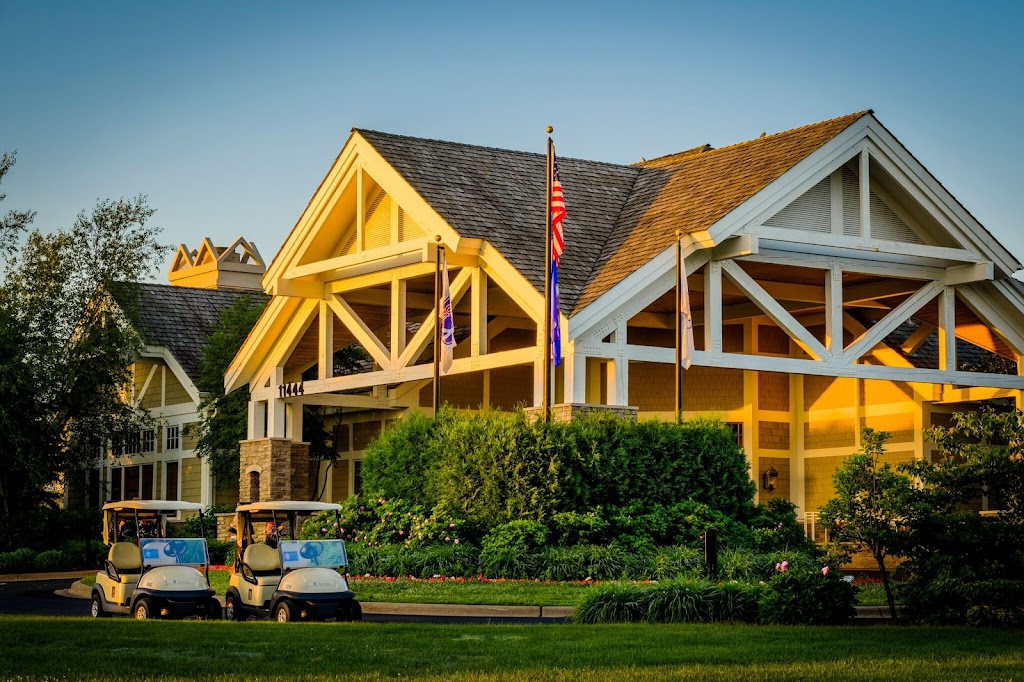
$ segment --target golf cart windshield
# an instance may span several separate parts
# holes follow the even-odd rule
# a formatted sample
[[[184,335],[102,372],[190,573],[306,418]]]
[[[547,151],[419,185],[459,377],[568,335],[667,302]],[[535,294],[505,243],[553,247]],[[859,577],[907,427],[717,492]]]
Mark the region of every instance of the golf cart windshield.
[[[143,538],[140,543],[143,565],[147,567],[174,565],[209,565],[209,560],[206,540],[202,538],[179,538],[163,539]]]
[[[283,569],[292,569],[314,567],[338,568],[347,565],[347,557],[344,540],[285,540],[280,542],[280,549]]]

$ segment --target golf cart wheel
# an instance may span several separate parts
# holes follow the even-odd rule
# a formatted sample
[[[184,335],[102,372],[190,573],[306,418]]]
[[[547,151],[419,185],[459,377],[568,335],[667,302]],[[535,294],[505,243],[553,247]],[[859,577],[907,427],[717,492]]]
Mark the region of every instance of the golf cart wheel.
[[[336,620],[339,622],[357,622],[362,620],[362,611],[359,602],[353,599],[349,599],[339,603],[337,610],[337,616]]]
[[[93,618],[101,618],[109,616],[104,610],[102,600],[102,599],[98,593],[94,593],[92,596],[90,613]]]
[[[206,601],[205,608],[205,620],[222,620],[222,609],[221,605],[217,599],[212,597]]]
[[[234,595],[229,593],[225,599],[225,607],[223,613],[223,618],[229,620],[238,622],[244,620],[244,616],[239,608],[237,599]]]
[[[136,604],[133,610],[133,617],[138,620],[144,620],[158,617],[159,613],[156,609],[151,599],[147,597],[142,597]]]
[[[300,612],[296,605],[290,600],[284,599],[279,602],[275,608],[274,617],[277,622],[290,622],[300,620]]]

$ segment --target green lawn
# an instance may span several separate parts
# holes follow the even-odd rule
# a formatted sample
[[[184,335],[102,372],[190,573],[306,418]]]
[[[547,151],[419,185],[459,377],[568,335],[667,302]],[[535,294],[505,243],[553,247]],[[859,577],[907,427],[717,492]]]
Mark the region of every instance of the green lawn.
[[[94,619],[0,616],[0,641],[5,642],[0,674],[2,679],[167,680],[360,680],[401,679],[474,681],[511,679],[591,681],[606,680],[773,680],[798,678],[812,680],[943,680],[1018,679],[1024,674],[1024,650],[1020,646],[1022,632],[945,628],[879,627],[782,627],[731,625],[625,625],[605,626],[348,624],[248,622],[137,622],[126,619]]]

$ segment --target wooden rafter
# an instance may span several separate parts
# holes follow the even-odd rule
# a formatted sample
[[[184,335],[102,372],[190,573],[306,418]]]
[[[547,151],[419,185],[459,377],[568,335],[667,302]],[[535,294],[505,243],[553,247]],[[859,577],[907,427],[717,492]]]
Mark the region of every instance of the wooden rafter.
[[[890,311],[886,316],[877,322],[849,346],[842,354],[844,362],[854,363],[865,353],[883,340],[940,292],[943,287],[942,282],[929,282],[908,298]]]
[[[377,364],[386,369],[393,369],[393,363],[389,349],[383,344],[361,318],[339,294],[328,299],[328,304],[349,331],[371,356]]]

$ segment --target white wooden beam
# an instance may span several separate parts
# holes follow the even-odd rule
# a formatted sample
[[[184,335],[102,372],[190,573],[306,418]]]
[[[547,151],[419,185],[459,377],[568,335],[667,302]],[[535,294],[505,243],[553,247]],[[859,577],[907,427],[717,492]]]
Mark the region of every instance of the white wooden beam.
[[[938,310],[938,322],[939,370],[952,371],[957,370],[956,349],[956,298],[954,286],[945,286],[941,291]]]
[[[341,321],[356,339],[373,358],[378,365],[385,369],[391,369],[393,365],[389,351],[342,297],[334,296],[327,302]]]
[[[703,347],[714,352],[721,352],[722,346],[722,271],[726,264],[731,265],[731,261],[716,261],[712,260],[705,266],[704,279],[704,311],[703,321],[705,342]],[[742,285],[738,284],[742,290]]]
[[[338,407],[364,409],[398,409],[389,399],[368,395],[358,395],[331,393],[319,393],[311,395],[292,396],[282,399],[286,404],[301,405],[333,406]]]
[[[703,366],[728,367],[732,369],[839,377],[845,377],[933,384],[949,384],[967,386],[986,386],[998,388],[1024,389],[1024,376],[967,372],[946,372],[938,370],[880,365],[830,363],[811,360],[770,356],[759,356],[736,353],[711,354],[706,351],[695,351],[693,364]],[[660,363],[671,365],[675,362],[674,349],[648,346],[628,345],[623,351],[625,360]],[[615,357],[617,350],[615,344],[603,343],[590,343],[578,350],[589,355],[599,357]]]
[[[399,369],[410,365],[422,354],[426,347],[433,339],[434,326],[437,319],[436,305],[429,312],[421,325],[400,356],[392,369]],[[471,281],[472,268],[462,268],[450,284],[451,304],[453,308],[458,304],[468,288]]]
[[[844,348],[843,337],[843,302],[842,269],[838,263],[834,263],[827,275],[825,289],[825,321],[826,341],[825,345],[829,353],[834,357],[841,356]]]
[[[406,343],[407,323],[406,315],[407,305],[407,283],[396,276],[392,280],[390,292],[390,355],[392,362],[397,363],[404,351]]]
[[[752,255],[758,253],[759,249],[759,236],[750,234],[743,234],[727,239],[722,243],[712,248],[712,260],[729,260],[740,257]]]
[[[334,316],[328,301],[322,300],[319,304],[319,324],[318,379],[326,379],[333,376],[334,343],[333,332],[334,327],[333,320]]]
[[[722,261],[721,264],[724,272],[738,287],[802,348],[815,359],[824,360],[831,357],[829,353],[821,343],[798,321],[776,301],[767,294],[762,287],[733,261]]]
[[[395,370],[382,370],[305,382],[303,386],[305,396],[403,383],[428,379],[433,375],[433,365],[428,363]],[[524,348],[487,354],[476,358],[456,358],[446,376],[531,363],[536,359],[537,349],[533,346]]]
[[[760,238],[760,252],[744,258],[772,258],[771,251],[784,250],[784,255],[822,256],[832,258],[886,262],[901,266],[918,266],[933,267],[940,264],[944,270],[948,262],[975,263],[984,260],[977,252],[969,249],[937,246],[904,242],[873,240],[869,243],[858,236],[835,235],[815,232],[813,241],[808,241],[808,232],[760,225],[756,231]],[[789,252],[798,249],[797,255]]]
[[[270,397],[267,402],[267,438],[286,438],[286,415],[284,402],[280,399],[275,397]],[[282,366],[278,366],[273,369],[271,380],[271,386],[275,388],[284,382],[284,370]]]
[[[960,299],[1017,355],[1024,355],[1024,335],[1021,330],[1023,326],[1019,317],[1011,313],[1009,316],[1001,312],[993,303],[990,292],[990,287],[994,287],[1005,295],[1010,296],[1015,291],[1010,283],[1005,283],[998,281],[993,281],[991,285],[971,284],[959,286],[957,290]]]
[[[157,371],[161,366],[157,364],[152,364],[142,387],[135,399],[134,403],[136,407],[140,406],[148,390]]]
[[[947,268],[945,283],[950,286],[954,285],[984,281],[988,281],[994,279],[994,263],[989,261]]]
[[[906,321],[923,306],[931,300],[942,290],[943,286],[940,282],[929,282],[899,305],[893,309],[882,319],[877,322],[849,346],[842,355],[845,362],[854,363],[863,355],[885,339],[889,334]]]
[[[487,289],[487,275],[479,268],[473,268],[471,274],[471,329],[470,333],[471,341],[471,356],[478,356],[487,353],[488,340]]]
[[[380,269],[347,277],[343,279],[327,282],[324,286],[327,292],[337,294],[373,287],[389,285],[395,276],[404,280],[433,274],[436,266],[433,262],[418,262],[405,264],[389,269]]]
[[[872,238],[871,227],[870,204],[870,181],[869,170],[870,162],[869,155],[867,150],[861,150],[859,157],[859,169],[860,219],[861,223],[860,228],[860,237],[866,242],[870,242]]]

